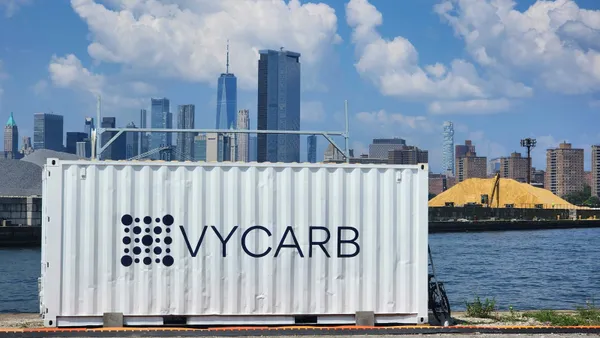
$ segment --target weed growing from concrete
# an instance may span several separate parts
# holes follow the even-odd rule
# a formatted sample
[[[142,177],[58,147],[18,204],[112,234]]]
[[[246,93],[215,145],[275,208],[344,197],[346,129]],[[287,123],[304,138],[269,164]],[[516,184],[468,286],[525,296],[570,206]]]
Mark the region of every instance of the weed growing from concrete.
[[[484,302],[480,300],[479,296],[476,296],[473,302],[466,302],[466,309],[467,309],[466,313],[468,317],[479,318],[496,318],[492,315],[496,310],[496,302],[494,298],[490,299],[486,298]]]
[[[588,302],[585,307],[578,307],[576,313],[561,313],[551,310],[546,310],[530,312],[525,313],[524,316],[529,318],[533,318],[538,321],[545,324],[555,326],[579,326],[600,325],[600,309],[595,307],[592,303]]]

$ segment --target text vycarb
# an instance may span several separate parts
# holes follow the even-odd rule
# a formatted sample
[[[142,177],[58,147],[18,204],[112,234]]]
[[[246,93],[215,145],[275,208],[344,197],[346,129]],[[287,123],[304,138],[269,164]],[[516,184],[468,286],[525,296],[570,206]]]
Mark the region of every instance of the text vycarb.
[[[359,232],[357,228],[346,226],[339,226],[337,229],[337,249],[336,256],[339,258],[349,258],[357,256],[360,252],[360,246],[358,242],[359,236]],[[270,237],[274,234],[264,226],[256,225],[246,229],[242,232],[239,244],[244,252],[251,257],[258,258],[264,257],[273,251],[273,247],[261,248],[250,248],[248,244],[250,240],[248,236],[259,233],[262,236]],[[308,256],[313,257],[313,247],[317,247],[321,249],[323,254],[330,259],[331,255],[327,250],[326,245],[331,238],[331,233],[328,228],[320,226],[310,226],[308,230],[308,247],[305,246],[304,250],[308,249]],[[292,226],[288,226],[283,233],[274,252],[274,257],[278,257],[282,249],[295,249],[301,258],[306,256],[300,245]],[[240,227],[235,225],[228,233],[223,234],[214,226],[210,226],[214,235],[220,241],[222,250],[221,251],[222,257],[227,257],[227,251],[228,245],[234,245],[231,240],[233,236]],[[209,226],[204,226],[201,233],[200,238],[195,241],[196,245],[193,247],[184,227],[180,226],[181,232],[191,256],[196,257],[204,241],[205,242]],[[316,240],[324,236],[324,239]]]

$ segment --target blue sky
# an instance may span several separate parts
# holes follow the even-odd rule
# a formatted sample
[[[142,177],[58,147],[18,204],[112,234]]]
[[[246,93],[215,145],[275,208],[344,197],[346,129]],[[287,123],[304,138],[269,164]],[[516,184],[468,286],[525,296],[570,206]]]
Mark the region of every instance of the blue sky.
[[[33,112],[54,112],[65,116],[65,131],[82,131],[84,116],[95,116],[95,93],[103,94],[103,116],[115,116],[120,127],[132,121],[139,125],[139,109],[149,107],[150,97],[169,97],[174,112],[177,104],[196,104],[197,128],[212,128],[216,117],[216,87],[218,75],[225,70],[226,39],[231,41],[231,68],[239,80],[238,109],[249,108],[252,128],[256,125],[256,64],[258,49],[283,47],[302,53],[302,130],[344,130],[343,101],[349,100],[351,146],[357,153],[366,152],[372,137],[398,137],[429,151],[433,172],[441,169],[442,121],[454,121],[456,144],[472,138],[479,154],[495,158],[519,149],[519,138],[532,137],[539,139],[532,164],[545,169],[545,149],[565,140],[586,150],[586,168],[590,170],[590,145],[600,143],[598,118],[600,99],[600,3],[596,0],[567,1],[451,0],[392,1],[388,0],[316,0],[310,1],[256,0],[0,0],[0,118],[6,120],[12,110],[22,135],[32,135]],[[322,157],[327,141],[319,139],[318,159]]]

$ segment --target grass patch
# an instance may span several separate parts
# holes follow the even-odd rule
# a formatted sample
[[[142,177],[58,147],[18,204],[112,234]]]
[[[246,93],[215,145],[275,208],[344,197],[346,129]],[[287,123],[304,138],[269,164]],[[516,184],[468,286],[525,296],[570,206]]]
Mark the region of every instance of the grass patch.
[[[522,318],[524,317],[514,309],[513,306],[509,306],[509,314],[504,316],[497,316],[496,320],[503,322],[522,322],[526,321],[526,318]]]
[[[474,318],[496,318],[493,314],[496,310],[496,303],[495,299],[488,299],[487,297],[483,303],[480,299],[478,295],[473,302],[466,302],[466,316]]]
[[[534,319],[539,322],[555,326],[579,326],[600,325],[600,309],[596,308],[592,303],[588,303],[586,307],[579,307],[575,313],[558,313],[552,310],[547,310],[528,312],[522,315]]]

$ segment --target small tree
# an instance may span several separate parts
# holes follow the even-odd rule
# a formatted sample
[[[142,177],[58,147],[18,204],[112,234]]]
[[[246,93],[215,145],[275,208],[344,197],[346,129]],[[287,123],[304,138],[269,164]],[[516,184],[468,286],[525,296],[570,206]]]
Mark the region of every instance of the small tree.
[[[587,206],[594,207],[596,207],[600,206],[600,198],[597,196],[591,196],[583,203]]]
[[[591,188],[590,186],[586,184],[583,189],[582,191],[573,192],[565,195],[564,194],[563,199],[564,199],[570,203],[576,205],[584,205],[586,202],[591,196]]]

